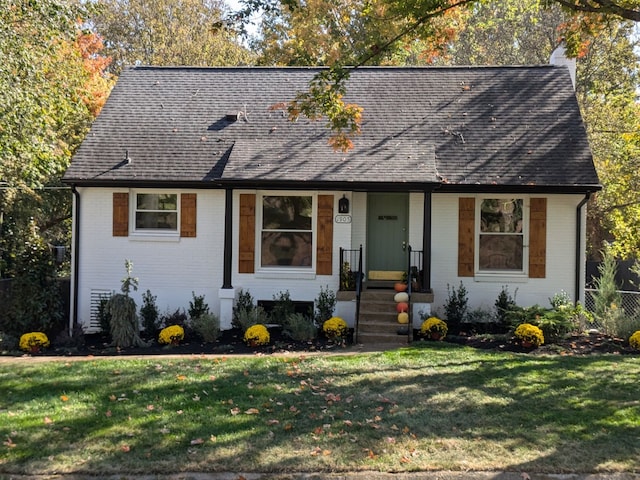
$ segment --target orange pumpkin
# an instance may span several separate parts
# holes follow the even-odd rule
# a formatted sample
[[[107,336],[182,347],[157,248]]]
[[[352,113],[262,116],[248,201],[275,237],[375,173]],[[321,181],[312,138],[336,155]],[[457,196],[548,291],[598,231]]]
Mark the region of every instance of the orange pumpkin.
[[[394,286],[394,290],[397,292],[402,292],[406,291],[407,287],[407,284],[402,282],[396,282]]]
[[[396,308],[397,312],[399,313],[408,312],[409,305],[408,304],[404,302],[399,302],[401,303],[397,303]]]

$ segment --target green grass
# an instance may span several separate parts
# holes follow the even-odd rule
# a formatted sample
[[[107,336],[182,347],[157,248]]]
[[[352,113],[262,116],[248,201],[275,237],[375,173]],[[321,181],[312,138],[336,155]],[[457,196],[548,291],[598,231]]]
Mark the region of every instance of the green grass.
[[[338,356],[159,359],[89,359],[85,361],[32,362],[27,359],[2,361],[0,372],[0,473],[15,474],[90,473],[155,473],[209,471],[282,472],[368,470],[394,471],[437,470],[502,470],[536,472],[571,472],[640,471],[640,356],[532,356],[482,351],[444,343],[430,343],[383,353]]]

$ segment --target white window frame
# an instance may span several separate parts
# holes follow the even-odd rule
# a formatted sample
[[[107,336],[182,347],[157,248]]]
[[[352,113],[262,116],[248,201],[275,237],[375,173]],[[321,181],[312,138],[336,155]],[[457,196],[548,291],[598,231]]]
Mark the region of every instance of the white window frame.
[[[476,196],[475,207],[475,231],[474,235],[475,249],[475,258],[474,260],[475,276],[477,280],[487,279],[488,280],[497,280],[503,278],[511,280],[516,279],[528,279],[529,255],[529,221],[530,201],[528,195],[514,194],[495,194],[493,195],[482,195]],[[522,219],[522,270],[504,269],[480,270],[480,236],[488,234],[481,231],[482,214],[482,204],[484,200],[493,200],[496,199],[511,199],[522,200],[523,204]],[[504,233],[504,235],[513,235],[513,233]]]
[[[267,278],[272,274],[295,274],[297,278],[315,277],[316,265],[317,235],[317,193],[306,191],[256,191],[256,228],[255,249],[256,253],[255,262],[255,271],[257,275]],[[293,197],[291,196],[307,197],[311,197],[312,201],[311,231],[312,237],[312,257],[311,266],[307,267],[285,266],[262,266],[263,202],[264,197],[278,197],[276,196]]]
[[[159,189],[146,189],[142,190],[132,190],[130,194],[130,217],[131,233],[133,236],[148,237],[179,238],[180,234],[181,216],[181,196],[179,192],[175,191]],[[177,221],[175,230],[169,229],[141,228],[137,228],[136,223],[136,213],[139,211],[137,207],[137,194],[176,195],[176,215]]]

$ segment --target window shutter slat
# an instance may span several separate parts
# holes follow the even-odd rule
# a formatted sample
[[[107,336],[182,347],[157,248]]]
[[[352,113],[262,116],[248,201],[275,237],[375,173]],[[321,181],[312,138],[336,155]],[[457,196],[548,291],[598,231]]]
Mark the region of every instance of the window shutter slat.
[[[318,195],[317,224],[316,273],[319,275],[332,275],[332,268],[333,260],[332,256],[333,242],[333,219],[334,195]]]
[[[529,278],[546,278],[546,230],[547,198],[532,198],[530,201],[529,241]]]
[[[238,268],[239,273],[254,273],[255,267],[255,218],[256,198],[256,194],[240,194],[239,205],[240,212],[239,233],[239,263]]]
[[[113,231],[112,236],[128,236],[129,230],[128,226],[129,222],[129,193],[113,192],[113,222],[112,227]]]
[[[196,237],[197,229],[197,195],[192,193],[183,193],[181,196],[180,209],[181,213],[180,224],[180,237]]]
[[[475,252],[474,238],[475,238],[475,198],[459,198],[458,247],[458,276],[463,277],[467,277],[474,276]]]

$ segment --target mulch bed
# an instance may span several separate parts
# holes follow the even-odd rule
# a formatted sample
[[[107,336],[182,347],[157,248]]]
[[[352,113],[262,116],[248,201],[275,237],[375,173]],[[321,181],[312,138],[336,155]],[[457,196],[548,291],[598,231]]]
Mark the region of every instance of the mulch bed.
[[[350,350],[321,337],[312,341],[302,342],[293,341],[276,329],[271,331],[271,342],[269,346],[251,347],[243,343],[242,334],[238,329],[224,331],[216,343],[202,343],[198,341],[185,341],[176,346],[159,345],[156,340],[149,340],[149,347],[140,347],[120,349],[109,345],[108,340],[101,335],[85,335],[84,340],[76,345],[54,346],[32,356],[142,356],[165,355],[207,355],[211,354],[232,355],[242,354],[257,355],[315,352],[338,352]],[[640,351],[632,349],[625,340],[601,334],[589,334],[587,335],[574,335],[560,341],[543,345],[538,348],[524,348],[517,342],[502,335],[448,335],[445,341],[464,345],[480,349],[521,353],[536,355],[548,354],[569,355],[613,354],[624,355],[640,355]],[[374,350],[374,345],[368,345],[366,350]],[[415,335],[416,342],[420,339]],[[18,356],[24,354],[15,352]],[[347,342],[348,347],[352,342]]]
[[[501,336],[465,336],[449,337],[447,341],[462,344],[476,348],[524,353],[536,355],[548,354],[573,355],[609,354],[630,355],[640,355],[640,351],[632,349],[626,340],[597,333],[580,335],[572,335],[567,338],[548,344],[544,344],[537,348],[524,348],[517,342],[508,340]]]

